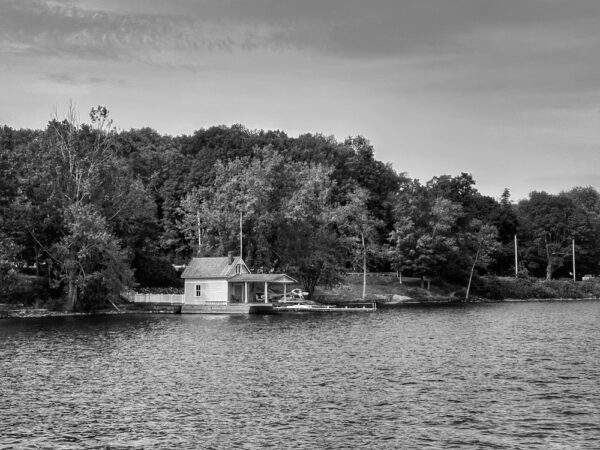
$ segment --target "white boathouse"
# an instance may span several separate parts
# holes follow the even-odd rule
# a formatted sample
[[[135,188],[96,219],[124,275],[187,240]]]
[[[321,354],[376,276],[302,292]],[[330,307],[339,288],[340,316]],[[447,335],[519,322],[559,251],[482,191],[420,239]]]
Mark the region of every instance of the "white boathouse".
[[[276,297],[286,298],[288,294],[287,286],[297,281],[285,274],[252,274],[241,257],[234,257],[231,253],[226,257],[197,257],[192,259],[183,272],[182,277],[185,281],[184,297],[181,313],[267,313],[273,310],[272,300]]]

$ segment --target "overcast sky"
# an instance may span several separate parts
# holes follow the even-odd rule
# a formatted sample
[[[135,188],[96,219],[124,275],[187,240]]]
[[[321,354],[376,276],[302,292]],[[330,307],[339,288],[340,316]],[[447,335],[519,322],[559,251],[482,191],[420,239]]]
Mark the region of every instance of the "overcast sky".
[[[307,132],[333,135],[340,140],[350,135],[364,134],[374,145],[377,158],[423,182],[439,174],[472,173],[481,192],[498,198],[507,186],[518,200],[534,189],[556,192],[578,185],[600,186],[600,0],[54,0],[0,0],[0,124],[42,129],[56,108],[61,113],[72,99],[83,117],[93,105],[107,105],[118,129],[149,126],[164,134],[188,134],[211,125],[240,123],[251,129],[280,129],[293,136]]]

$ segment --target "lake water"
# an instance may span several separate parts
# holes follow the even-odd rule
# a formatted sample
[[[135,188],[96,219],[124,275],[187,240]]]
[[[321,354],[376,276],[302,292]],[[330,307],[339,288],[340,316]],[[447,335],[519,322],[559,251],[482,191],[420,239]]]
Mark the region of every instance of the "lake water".
[[[271,448],[328,449],[443,448],[521,448],[525,449],[600,448],[600,302],[576,302],[510,303],[444,307],[386,309],[373,313],[348,313],[259,316],[149,315],[0,320],[0,449],[17,448]]]

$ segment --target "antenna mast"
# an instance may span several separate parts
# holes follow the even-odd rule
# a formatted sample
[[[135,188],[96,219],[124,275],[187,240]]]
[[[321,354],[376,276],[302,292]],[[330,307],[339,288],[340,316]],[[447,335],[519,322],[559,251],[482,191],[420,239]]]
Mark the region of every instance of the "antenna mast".
[[[197,220],[198,240],[198,256],[201,256],[202,246],[202,241],[201,232],[202,234],[201,227],[201,221],[200,212],[201,211],[197,210]]]
[[[518,277],[518,251],[517,236],[515,233],[514,238],[514,248],[515,268],[515,277]]]
[[[243,242],[242,223],[242,212],[240,209],[240,230],[239,228],[240,234],[240,258],[244,259],[243,258]]]
[[[573,237],[572,244],[572,267],[573,277],[573,281],[576,281],[576,273],[575,254],[575,240]]]

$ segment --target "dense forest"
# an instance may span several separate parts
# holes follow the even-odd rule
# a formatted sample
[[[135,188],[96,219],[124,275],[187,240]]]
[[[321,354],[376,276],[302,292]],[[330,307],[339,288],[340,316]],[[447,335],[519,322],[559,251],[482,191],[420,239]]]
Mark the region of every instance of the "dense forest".
[[[212,127],[174,138],[147,128],[127,131],[116,131],[104,106],[93,108],[86,123],[80,123],[72,110],[65,119],[52,119],[44,130],[0,128],[0,298],[17,295],[23,274],[29,276],[67,309],[84,309],[120,293],[125,288],[178,286],[180,282],[173,266],[185,264],[194,255],[212,256],[240,250],[240,217],[243,230],[243,258],[257,272],[283,271],[297,278],[310,293],[318,285],[334,285],[346,271],[397,271],[429,281],[441,280],[466,285],[473,273],[475,283],[481,275],[514,275],[514,235],[519,239],[519,275],[549,279],[570,276],[573,239],[577,258],[577,274],[597,274],[600,257],[600,194],[592,187],[579,187],[557,194],[533,191],[527,199],[514,203],[507,188],[497,199],[479,194],[471,174],[441,175],[423,183],[375,159],[373,146],[363,136],[351,137],[343,141],[314,133],[291,138],[281,131],[249,130],[240,125]]]

